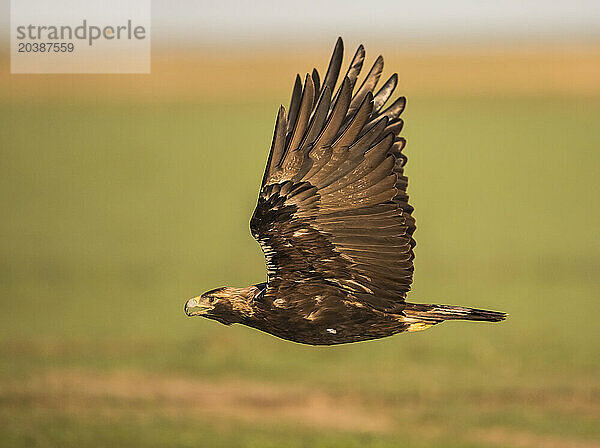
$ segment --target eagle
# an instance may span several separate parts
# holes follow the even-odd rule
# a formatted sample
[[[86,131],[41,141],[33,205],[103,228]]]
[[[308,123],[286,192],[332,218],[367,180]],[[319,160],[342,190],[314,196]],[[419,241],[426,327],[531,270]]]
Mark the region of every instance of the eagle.
[[[239,323],[287,340],[312,345],[332,345],[376,339],[404,332],[421,331],[446,320],[500,321],[506,318],[506,313],[456,306],[412,303],[405,301],[413,279],[415,221],[407,192],[405,140],[401,135],[406,98],[402,96],[389,102],[399,82],[396,72],[376,90],[384,65],[382,56],[378,57],[362,82],[357,83],[366,55],[361,44],[354,55],[347,70],[338,83],[343,60],[343,41],[338,37],[324,79],[315,68],[303,80],[297,74],[288,111],[281,105],[277,115],[274,133],[256,207],[250,221],[251,233],[260,245],[266,258],[267,281],[242,288],[222,287],[208,291],[187,301],[184,308],[187,316],[202,316],[228,325]]]

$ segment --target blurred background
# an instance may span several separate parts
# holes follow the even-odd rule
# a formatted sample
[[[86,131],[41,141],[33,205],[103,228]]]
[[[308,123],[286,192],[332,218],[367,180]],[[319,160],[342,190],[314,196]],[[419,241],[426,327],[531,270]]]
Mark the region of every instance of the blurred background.
[[[316,2],[153,2],[152,67],[151,75],[11,75],[8,54],[8,2],[3,0],[0,23],[3,39],[0,54],[0,197],[3,214],[0,230],[0,445],[15,447],[171,446],[176,447],[600,447],[600,210],[600,3],[596,1],[549,2],[545,1]],[[219,285],[243,286],[265,280],[264,256],[248,231],[279,104],[287,105],[294,77],[316,68],[323,74],[337,35],[345,38],[346,63],[360,42],[366,45],[368,66],[382,53],[386,63],[384,76],[399,72],[399,92],[409,98],[405,114],[410,195],[418,225],[413,301],[459,304],[510,312],[510,318],[502,324],[447,323],[421,333],[338,347],[310,347],[287,342],[249,328],[184,317],[184,300]]]

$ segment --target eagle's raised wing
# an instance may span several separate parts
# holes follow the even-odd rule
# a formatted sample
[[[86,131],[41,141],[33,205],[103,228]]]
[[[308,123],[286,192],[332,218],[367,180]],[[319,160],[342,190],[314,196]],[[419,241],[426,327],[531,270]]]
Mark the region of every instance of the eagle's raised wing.
[[[375,94],[374,90],[383,70],[383,60],[380,55],[359,87],[355,89],[366,53],[360,45],[339,87],[335,90],[343,58],[343,43],[340,37],[337,42],[322,85],[317,70],[306,76],[304,85],[297,76],[288,113],[281,107],[278,114],[272,143],[257,205],[251,220],[251,231],[260,244],[267,258],[268,284],[265,297],[309,310],[319,307],[324,299],[329,302],[347,298],[381,310],[400,310],[412,282],[415,221],[411,215],[413,209],[408,203],[407,180],[402,171],[407,159],[402,153],[406,141],[398,136],[404,123],[399,117],[405,106],[405,97],[398,98],[388,107],[383,107],[397,86],[397,75],[393,74]]]

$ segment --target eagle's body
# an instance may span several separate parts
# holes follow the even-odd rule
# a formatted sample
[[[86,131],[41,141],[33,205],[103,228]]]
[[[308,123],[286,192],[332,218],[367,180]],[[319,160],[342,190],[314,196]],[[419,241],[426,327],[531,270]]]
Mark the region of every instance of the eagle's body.
[[[380,311],[368,308],[356,301],[349,301],[342,292],[324,297],[314,294],[312,301],[322,303],[318,309],[301,302],[287,302],[283,299],[265,300],[262,296],[268,287],[264,283],[247,288],[220,288],[210,292],[216,298],[227,298],[233,305],[231,309],[221,308],[216,319],[225,324],[240,323],[291,341],[315,345],[328,345],[374,339],[392,335],[405,330],[407,325],[405,316]],[[243,306],[250,302],[252,306]]]
[[[189,300],[186,305],[186,314],[208,317],[226,324],[241,323],[289,340],[316,345],[329,345],[379,338],[405,331],[418,331],[445,320],[456,319],[500,321],[506,314],[453,306],[412,304],[404,301],[412,283],[415,222],[406,192],[407,180],[403,172],[407,159],[402,153],[406,141],[399,135],[403,125],[400,115],[404,111],[405,97],[398,98],[388,107],[383,107],[397,86],[397,74],[392,75],[375,94],[374,90],[383,69],[383,59],[379,56],[362,84],[356,90],[357,78],[364,60],[364,48],[359,47],[339,87],[335,88],[342,61],[343,45],[339,38],[322,85],[317,70],[306,76],[304,86],[297,76],[288,115],[281,106],[257,205],[250,223],[252,233],[262,247],[267,260],[268,282],[245,288],[219,288]]]

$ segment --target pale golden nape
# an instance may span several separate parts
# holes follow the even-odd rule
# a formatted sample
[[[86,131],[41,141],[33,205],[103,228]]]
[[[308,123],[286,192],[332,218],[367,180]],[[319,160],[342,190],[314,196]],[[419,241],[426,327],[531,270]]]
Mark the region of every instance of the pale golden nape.
[[[199,296],[189,299],[185,305],[185,311],[188,316],[201,316],[217,320],[226,324],[237,323],[243,323],[248,319],[253,317],[255,313],[252,303],[255,297],[261,290],[255,286],[250,286],[245,288],[225,287],[218,288],[206,292]]]

